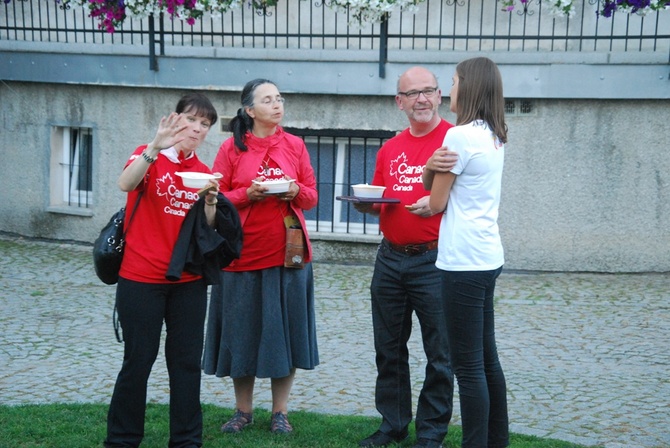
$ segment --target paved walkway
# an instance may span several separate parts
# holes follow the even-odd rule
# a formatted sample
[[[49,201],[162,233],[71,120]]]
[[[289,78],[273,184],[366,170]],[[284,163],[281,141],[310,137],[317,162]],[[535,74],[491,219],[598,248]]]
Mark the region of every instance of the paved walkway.
[[[670,274],[626,275],[504,272],[499,281],[497,309],[497,334],[501,360],[507,376],[511,431],[609,448],[670,447]],[[0,404],[64,402],[108,402],[122,357],[122,345],[115,341],[111,323],[114,288],[100,284],[92,270],[89,246],[28,241],[0,235]],[[313,371],[298,371],[290,408],[326,413],[377,416],[372,399],[375,374],[368,286],[373,267],[315,264],[318,332],[322,364]],[[202,401],[230,408],[235,404],[230,380],[204,376]],[[149,399],[153,402],[167,403],[168,393],[164,361],[161,354],[151,377]],[[417,332],[411,337],[413,378],[417,392],[425,363]],[[256,405],[269,408],[269,383],[262,380],[257,385]],[[457,402],[453,422],[460,423]]]

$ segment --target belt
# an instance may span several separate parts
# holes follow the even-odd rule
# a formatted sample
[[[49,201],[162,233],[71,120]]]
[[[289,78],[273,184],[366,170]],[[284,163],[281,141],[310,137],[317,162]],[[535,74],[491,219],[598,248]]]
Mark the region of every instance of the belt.
[[[438,240],[432,241],[427,243],[419,244],[397,245],[392,243],[384,237],[383,241],[388,247],[394,251],[408,255],[417,255],[422,254],[429,251],[437,249],[438,245]]]

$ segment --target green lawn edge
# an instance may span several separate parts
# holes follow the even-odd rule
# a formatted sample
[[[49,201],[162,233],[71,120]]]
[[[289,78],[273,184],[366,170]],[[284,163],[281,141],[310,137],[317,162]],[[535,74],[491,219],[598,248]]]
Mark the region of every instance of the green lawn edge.
[[[209,448],[229,447],[234,448],[331,448],[356,447],[359,441],[379,428],[380,419],[375,417],[332,415],[293,410],[288,416],[295,429],[290,435],[274,435],[270,433],[270,411],[258,408],[254,412],[254,423],[240,434],[234,435],[221,433],[219,429],[222,423],[232,416],[234,410],[205,403],[203,407],[204,439],[203,446]],[[35,405],[0,405],[0,447],[41,448],[84,448],[101,447],[106,433],[106,417],[108,406],[104,404],[41,404]],[[167,446],[169,433],[168,418],[168,404],[149,404],[147,408],[144,440],[141,448],[163,448]],[[563,441],[518,434],[512,434],[510,448],[584,448],[586,446]],[[444,442],[444,448],[460,448],[461,430],[460,426],[450,426],[448,435]],[[410,437],[397,447],[411,447],[415,442],[413,425],[410,425]]]

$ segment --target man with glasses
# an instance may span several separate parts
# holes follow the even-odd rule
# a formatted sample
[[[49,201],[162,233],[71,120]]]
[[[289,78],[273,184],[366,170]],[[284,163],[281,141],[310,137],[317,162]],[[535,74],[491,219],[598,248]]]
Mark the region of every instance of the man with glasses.
[[[441,103],[441,92],[435,74],[422,67],[412,67],[400,76],[397,86],[396,104],[409,118],[409,127],[385,143],[378,152],[372,185],[386,186],[385,197],[400,199],[400,203],[354,203],[357,211],[378,215],[384,237],[378,250],[371,285],[372,315],[378,377],[376,383],[375,404],[383,419],[379,430],[359,443],[360,447],[382,447],[404,440],[408,435],[408,427],[412,419],[412,395],[407,343],[412,329],[412,313],[416,313],[420,325],[426,362],[424,383],[418,400],[415,425],[417,441],[414,447],[439,448],[446,435],[452,412],[453,374],[450,366],[446,330],[440,292],[441,274],[435,265],[441,215],[432,215],[428,205],[429,193],[423,189],[421,176],[426,164],[436,171],[449,171],[456,163],[457,155],[441,147],[447,130],[453,126],[439,116],[438,108]]]

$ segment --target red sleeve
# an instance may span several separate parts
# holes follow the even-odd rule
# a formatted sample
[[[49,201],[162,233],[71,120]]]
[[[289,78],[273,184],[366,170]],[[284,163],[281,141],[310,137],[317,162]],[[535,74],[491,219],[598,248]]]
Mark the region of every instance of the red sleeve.
[[[301,150],[298,162],[298,174],[296,179],[296,183],[300,188],[299,194],[294,199],[295,205],[304,210],[309,210],[316,206],[318,201],[318,194],[316,186],[316,180],[313,168],[311,164],[309,153],[303,141],[300,139]]]
[[[222,177],[220,181],[220,191],[238,209],[249,206],[251,203],[247,195],[247,190],[248,186],[239,186],[235,187],[236,183],[234,167],[234,162],[230,159],[233,157],[237,158],[237,156],[233,138],[224,141],[219,149],[214,161],[212,171],[221,173]]]

